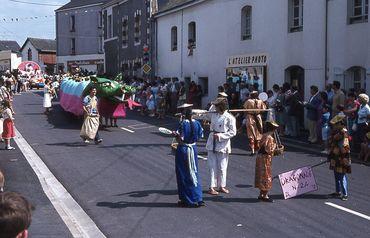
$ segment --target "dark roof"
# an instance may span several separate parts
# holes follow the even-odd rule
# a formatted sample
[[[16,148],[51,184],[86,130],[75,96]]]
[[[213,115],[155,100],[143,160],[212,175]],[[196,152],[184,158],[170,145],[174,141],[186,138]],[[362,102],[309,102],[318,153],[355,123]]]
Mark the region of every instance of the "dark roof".
[[[38,51],[51,52],[56,52],[56,40],[47,39],[31,38],[27,38],[27,39],[23,45],[21,49],[21,51],[22,51],[27,42],[30,41],[30,42]]]
[[[58,9],[55,11],[66,10],[71,8],[80,7],[81,7],[94,4],[100,4],[105,3],[110,1],[108,0],[71,0],[71,1]]]
[[[162,13],[185,5],[192,2],[196,2],[198,0],[167,0],[166,2],[162,0],[162,4],[159,3],[159,12],[157,13]]]
[[[20,47],[18,43],[15,41],[0,41],[0,51],[7,51],[9,50],[13,52],[18,52],[20,51]]]

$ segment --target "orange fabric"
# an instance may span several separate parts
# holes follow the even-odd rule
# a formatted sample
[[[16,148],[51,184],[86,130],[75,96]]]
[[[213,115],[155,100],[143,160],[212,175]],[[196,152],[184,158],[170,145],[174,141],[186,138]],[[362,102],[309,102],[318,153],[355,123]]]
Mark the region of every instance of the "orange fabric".
[[[267,153],[264,154],[260,153],[257,155],[255,171],[255,187],[258,188],[263,191],[267,191],[271,190],[272,186],[272,158],[277,145],[274,138],[270,135],[265,134],[262,139],[261,144],[261,150],[263,150]]]

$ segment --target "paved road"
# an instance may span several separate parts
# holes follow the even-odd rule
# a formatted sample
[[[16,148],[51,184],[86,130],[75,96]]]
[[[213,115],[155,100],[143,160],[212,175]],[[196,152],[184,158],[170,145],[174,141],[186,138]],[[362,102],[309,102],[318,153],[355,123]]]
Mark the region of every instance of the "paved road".
[[[42,97],[34,93],[28,93],[17,97],[15,103],[17,127],[51,170],[107,237],[331,237],[367,237],[370,232],[370,221],[360,217],[326,205],[325,202],[331,202],[370,216],[369,195],[370,168],[359,164],[353,164],[353,173],[349,178],[350,198],[346,203],[336,199],[327,199],[326,195],[334,191],[333,175],[326,165],[313,169],[319,186],[319,191],[294,199],[283,200],[278,181],[274,181],[272,192],[275,203],[271,204],[259,203],[257,199],[258,191],[253,188],[254,174],[254,159],[249,157],[242,137],[235,138],[233,142],[234,149],[229,164],[228,186],[232,194],[212,197],[205,194],[206,207],[198,209],[176,208],[177,201],[174,158],[169,147],[171,138],[160,135],[157,131],[158,126],[176,127],[176,122],[171,119],[160,121],[141,116],[134,112],[130,112],[126,120],[120,121],[120,125],[134,131],[133,133],[117,128],[100,132],[105,141],[100,146],[83,144],[79,137],[81,122],[63,112],[56,106],[52,115],[48,117],[42,114]],[[318,155],[292,150],[285,153],[285,158],[276,158],[273,162],[273,170],[276,174],[303,166],[317,163],[324,159]],[[200,161],[200,172],[202,176],[203,189],[207,191],[208,173],[206,161]],[[203,153],[205,141],[199,144]]]
[[[8,191],[18,192],[27,198],[35,208],[33,212],[32,222],[29,231],[30,237],[43,237],[47,238],[58,237],[72,237],[68,229],[44,193],[38,180],[37,177],[32,169],[29,165],[19,149],[16,145],[14,145],[18,150],[10,151],[0,150],[0,166],[6,178],[6,185],[5,190]],[[0,143],[1,148],[3,149],[4,144]]]

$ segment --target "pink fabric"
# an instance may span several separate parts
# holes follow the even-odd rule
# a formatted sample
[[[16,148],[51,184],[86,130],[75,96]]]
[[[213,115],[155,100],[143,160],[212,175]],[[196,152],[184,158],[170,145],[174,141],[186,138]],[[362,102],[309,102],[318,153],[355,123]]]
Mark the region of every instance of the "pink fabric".
[[[117,118],[125,118],[126,116],[125,106],[122,104],[114,102],[109,101],[108,99],[103,98],[99,100],[98,110],[99,110],[100,115],[106,118],[112,118],[110,117]]]
[[[60,92],[60,104],[63,109],[68,112],[70,112],[75,115],[78,116],[82,116],[84,113],[83,109],[83,105],[82,98],[74,95],[66,94],[61,91]]]

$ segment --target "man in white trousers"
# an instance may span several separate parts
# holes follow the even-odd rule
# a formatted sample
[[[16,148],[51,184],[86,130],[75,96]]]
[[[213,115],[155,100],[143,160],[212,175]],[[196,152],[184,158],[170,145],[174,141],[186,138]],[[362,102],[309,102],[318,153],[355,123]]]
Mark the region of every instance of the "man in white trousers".
[[[228,162],[229,155],[231,152],[231,144],[230,139],[235,136],[237,131],[236,126],[236,120],[227,110],[227,99],[223,98],[218,98],[212,103],[214,106],[217,112],[207,114],[208,119],[211,121],[210,128],[210,132],[206,146],[206,149],[208,153],[208,163],[211,177],[210,186],[208,193],[212,195],[218,195],[220,192],[229,194],[227,193],[231,192],[226,188],[226,181]],[[217,191],[218,187],[220,189]]]

